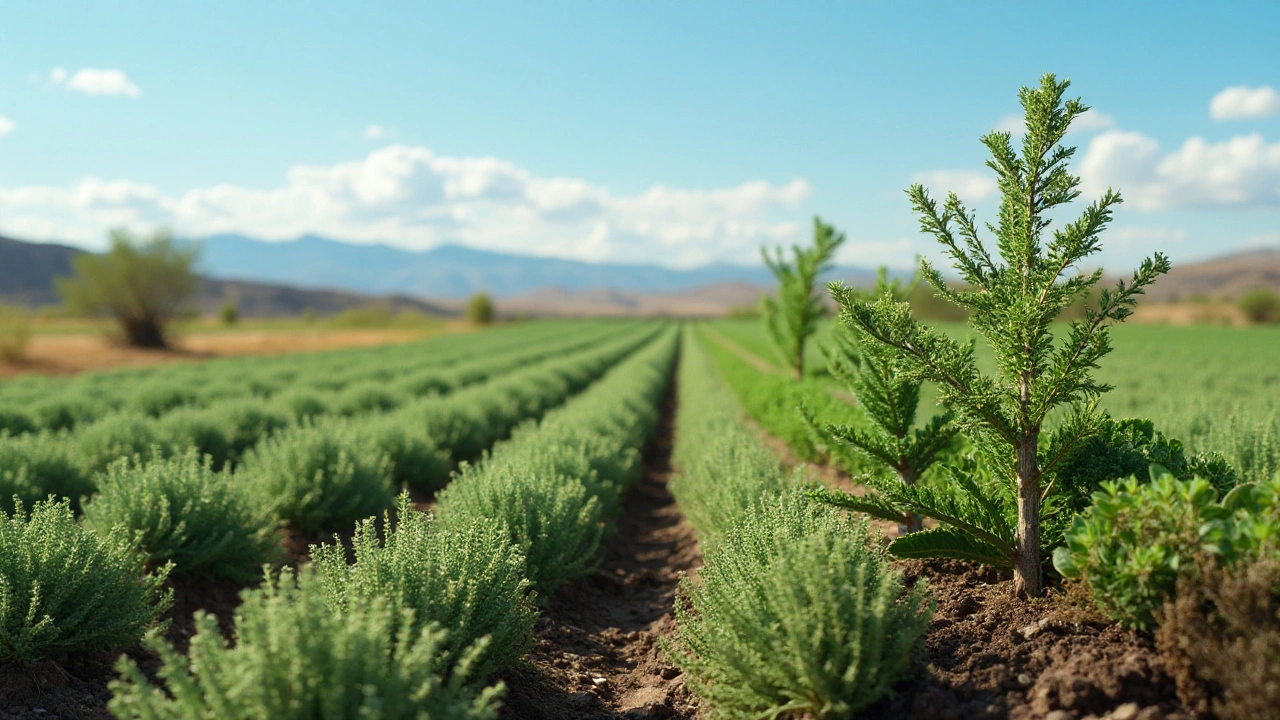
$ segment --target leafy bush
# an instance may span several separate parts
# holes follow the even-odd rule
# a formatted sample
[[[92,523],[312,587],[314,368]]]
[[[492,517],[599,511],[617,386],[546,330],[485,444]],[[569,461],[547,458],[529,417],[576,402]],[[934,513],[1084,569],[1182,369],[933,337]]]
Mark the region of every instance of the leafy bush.
[[[79,507],[81,497],[93,492],[93,484],[68,454],[65,436],[44,434],[10,437],[0,434],[0,508],[9,513],[15,512],[14,500],[15,496],[23,503],[30,505],[51,495],[68,499],[73,507]]]
[[[1257,324],[1268,323],[1280,323],[1280,298],[1275,291],[1269,288],[1260,288],[1244,293],[1239,302],[1239,306],[1249,322]]]
[[[451,630],[441,655],[451,664],[464,656],[468,647],[485,637],[489,643],[473,662],[471,677],[480,680],[510,666],[532,647],[534,623],[538,615],[529,598],[529,582],[524,579],[525,561],[518,549],[511,546],[504,529],[489,520],[478,520],[455,530],[440,529],[428,514],[414,511],[406,494],[398,502],[397,521],[393,527],[389,515],[385,520],[385,540],[380,541],[373,517],[358,524],[352,542],[356,562],[348,567],[345,549],[340,543],[313,548],[312,556],[320,579],[335,605],[348,612],[381,597],[388,598],[397,617],[405,610],[412,611],[414,633],[427,624],[436,623]]]
[[[1163,608],[1156,642],[1178,682],[1179,696],[1185,706],[1205,715],[1210,709],[1219,720],[1260,720],[1280,717],[1280,557],[1264,557],[1226,570],[1211,561],[1201,571],[1199,580],[1180,578],[1176,598]]]
[[[37,427],[36,421],[25,411],[17,408],[0,405],[0,432],[6,432],[13,435],[18,435],[35,431]]]
[[[855,522],[826,507],[810,503],[797,493],[788,493],[756,512],[748,513],[707,552],[698,583],[685,579],[675,609],[679,632],[667,653],[686,674],[689,688],[709,701],[717,717],[745,719],[807,714],[816,718],[849,718],[889,692],[893,684],[906,677],[922,647],[932,614],[932,602],[922,586],[906,591],[900,574],[892,569],[864,522]]]
[[[157,421],[156,430],[166,445],[176,449],[193,448],[201,455],[210,456],[214,469],[220,470],[232,460],[231,440],[228,436],[228,429],[217,412],[204,408],[181,408],[165,415]]]
[[[73,429],[83,424],[91,422],[99,417],[101,411],[96,403],[69,393],[64,393],[32,403],[30,407],[30,413],[39,427],[53,431]]]
[[[91,476],[106,469],[110,464],[119,458],[140,455],[147,457],[166,454],[167,446],[161,445],[163,439],[157,431],[156,423],[149,418],[127,413],[119,413],[105,417],[82,429],[73,436],[76,456],[84,473]]]
[[[27,308],[22,306],[0,303],[0,359],[12,362],[21,361],[26,355],[26,351],[30,341],[32,326],[32,312]]]
[[[811,248],[792,247],[793,261],[787,261],[780,247],[772,254],[762,247],[763,260],[778,282],[777,298],[763,296],[762,303],[764,324],[782,360],[797,381],[804,377],[805,345],[825,311],[823,298],[815,291],[819,275],[831,269],[834,254],[845,241],[845,236],[815,217],[813,234],[814,242]]]
[[[130,393],[130,407],[138,412],[153,418],[159,417],[176,408],[197,403],[198,398],[197,394],[179,382],[153,381],[135,384]]]
[[[1219,502],[1213,485],[1202,479],[1183,481],[1165,473],[1144,484],[1134,478],[1105,484],[1087,511],[1077,516],[1066,533],[1066,544],[1054,553],[1054,566],[1067,578],[1079,578],[1088,586],[1100,610],[1126,626],[1147,629],[1153,627],[1156,613],[1172,594],[1181,575],[1194,571],[1196,557],[1210,554],[1229,566],[1241,558],[1255,557],[1271,537],[1280,538],[1280,485],[1241,486]]]
[[[99,535],[77,526],[67,500],[37,502],[29,512],[20,504],[12,514],[0,514],[0,662],[29,664],[67,652],[125,648],[135,645],[168,607],[171,598],[162,590],[168,567],[144,575],[145,557],[134,551],[131,538],[122,530]]]
[[[488,294],[481,292],[473,295],[469,300],[466,307],[466,317],[469,322],[475,325],[487,325],[492,323],[495,315],[494,303]]]
[[[331,399],[329,395],[307,388],[294,388],[283,392],[273,398],[274,405],[286,412],[288,416],[296,420],[305,420],[330,413]]]
[[[486,688],[478,693],[467,687],[468,672],[479,647],[464,656],[452,677],[442,681],[439,671],[448,635],[435,624],[416,632],[380,598],[344,613],[335,612],[306,572],[297,580],[286,570],[278,580],[269,578],[264,587],[246,593],[236,616],[236,643],[231,647],[219,632],[216,619],[202,612],[196,614],[196,631],[185,659],[156,634],[148,638],[148,645],[164,662],[158,674],[165,687],[155,687],[132,659],[123,657],[117,667],[123,678],[112,683],[111,713],[124,720],[235,718],[249,720],[491,720],[495,718],[502,686]]]
[[[147,553],[154,566],[172,562],[174,574],[222,577],[245,583],[260,577],[262,565],[273,562],[279,555],[279,542],[275,532],[274,518],[257,507],[246,490],[226,473],[214,473],[208,458],[202,458],[192,449],[181,456],[144,464],[139,457],[119,459],[97,478],[99,493],[84,506],[84,525],[103,534],[118,526],[135,535],[142,550]]]
[[[334,408],[343,415],[354,415],[372,412],[385,412],[396,408],[400,404],[400,399],[390,391],[384,383],[373,381],[368,381],[347,386],[335,399]]]
[[[246,452],[265,438],[290,425],[290,417],[259,398],[227,401],[210,407],[208,411],[218,424],[224,428],[229,442],[230,461],[234,464],[240,462]]]
[[[270,437],[250,450],[236,476],[248,485],[259,503],[272,509],[283,522],[304,532],[333,531],[346,528],[359,520],[375,515],[391,506],[393,498],[390,477],[390,463],[385,453],[364,445],[351,433],[342,427],[305,425],[289,428]]]
[[[454,466],[449,455],[438,447],[423,427],[410,423],[404,415],[393,413],[387,415],[362,418],[352,427],[352,431],[368,446],[384,452],[390,461],[392,481],[398,486],[407,486],[426,492],[434,492],[448,484]]]

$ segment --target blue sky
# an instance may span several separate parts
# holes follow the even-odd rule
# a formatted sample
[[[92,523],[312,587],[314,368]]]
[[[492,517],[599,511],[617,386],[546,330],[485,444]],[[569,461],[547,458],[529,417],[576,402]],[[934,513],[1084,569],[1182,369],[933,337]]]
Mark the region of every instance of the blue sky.
[[[1114,183],[1127,197],[1099,260],[1112,268],[1164,248],[1176,261],[1280,243],[1280,3],[837,3],[833,2],[259,3],[54,3],[8,5],[0,36],[0,234],[98,247],[110,226],[172,226],[190,236],[232,231],[277,240],[313,231],[340,239],[420,248],[446,242],[542,255],[686,265],[711,261],[756,262],[758,245],[802,239],[815,212],[848,232],[847,263],[905,265],[934,246],[919,234],[901,189],[917,178],[939,191],[955,189],[989,215],[992,189],[978,137],[1017,112],[1016,89],[1049,70],[1067,78],[1096,113],[1073,139],[1087,194]]]

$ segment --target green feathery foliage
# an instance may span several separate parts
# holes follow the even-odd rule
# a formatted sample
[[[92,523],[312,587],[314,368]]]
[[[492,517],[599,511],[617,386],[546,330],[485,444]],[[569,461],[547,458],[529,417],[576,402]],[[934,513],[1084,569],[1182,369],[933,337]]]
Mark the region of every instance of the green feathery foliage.
[[[848,446],[864,456],[880,474],[892,475],[905,486],[912,486],[926,474],[943,450],[953,443],[958,431],[950,411],[937,415],[921,428],[915,427],[922,381],[902,368],[894,350],[870,337],[858,325],[840,324],[833,334],[832,344],[825,349],[828,372],[843,384],[854,396],[870,422],[854,425],[818,423],[807,407],[801,409],[809,425],[825,444]],[[881,298],[902,303],[916,284],[905,287],[898,281],[888,282],[886,268],[881,267],[874,290],[862,296],[845,286],[833,286],[832,295],[843,308],[860,299]],[[898,518],[903,534],[923,530],[922,517],[909,508]],[[846,495],[840,491],[824,491],[811,494],[817,500]],[[842,506],[857,500],[842,496]]]
[[[394,499],[391,481],[391,465],[385,453],[365,445],[345,427],[329,425],[302,425],[287,429],[268,438],[251,449],[236,472],[237,480],[246,483],[258,503],[273,509],[279,519],[288,525],[304,532],[337,531],[391,507]]]
[[[405,610],[412,611],[413,632],[433,622],[451,631],[442,651],[447,667],[469,654],[468,648],[484,637],[488,642],[471,662],[471,679],[480,681],[514,664],[533,644],[533,627],[538,614],[530,598],[530,584],[524,577],[525,559],[497,523],[479,519],[457,530],[441,529],[428,514],[414,511],[407,495],[401,495],[394,526],[389,515],[384,519],[385,539],[381,540],[373,517],[359,523],[352,541],[355,563],[348,566],[342,543],[312,547],[312,556],[320,582],[334,604],[345,612],[360,608],[379,597],[387,598],[399,618]]]
[[[734,402],[731,392],[718,372],[697,331],[690,325],[684,330],[678,379],[677,429],[672,459],[678,470],[668,485],[683,514],[699,532],[705,542],[724,533],[734,520],[764,501],[769,501],[792,486],[777,456],[762,445],[759,436],[743,425],[743,410]]]
[[[79,507],[81,497],[92,493],[94,485],[71,457],[65,435],[45,433],[9,437],[0,431],[0,508],[9,513],[15,511],[15,499],[29,505],[52,496],[69,499],[73,508]]]
[[[135,646],[168,607],[172,597],[162,588],[169,570],[165,565],[148,575],[145,570],[146,556],[136,552],[129,534],[122,528],[101,536],[77,525],[67,500],[38,502],[28,512],[20,502],[13,514],[0,514],[0,663],[29,664],[68,652],[129,648]]]
[[[144,463],[139,456],[117,459],[97,480],[99,493],[84,505],[84,525],[103,534],[118,526],[133,534],[154,566],[172,562],[174,574],[222,577],[246,583],[260,578],[263,565],[272,563],[281,555],[274,517],[257,504],[243,485],[234,481],[227,472],[214,473],[209,458],[189,449],[185,454],[169,459]]]
[[[424,427],[406,422],[403,416],[393,413],[385,415],[365,417],[353,423],[351,430],[367,446],[380,450],[387,455],[390,462],[393,483],[399,487],[406,486],[426,492],[435,492],[449,483],[454,466],[447,452],[439,448]]]
[[[199,611],[187,658],[180,655],[156,633],[146,643],[163,661],[158,676],[164,687],[156,687],[131,658],[122,657],[117,667],[122,679],[112,682],[109,709],[120,720],[207,720],[212,717],[251,720],[495,720],[502,685],[475,690],[468,686],[469,671],[482,646],[466,651],[448,680],[441,677],[440,667],[448,646],[448,633],[434,623],[415,631],[412,619],[397,615],[382,597],[339,613],[316,587],[312,574],[304,571],[297,579],[286,569],[277,580],[269,576],[263,587],[246,593],[237,614],[234,647],[220,634],[216,618]]]
[[[170,446],[161,444],[163,439],[160,435],[154,421],[146,417],[130,413],[120,413],[104,417],[72,435],[75,446],[74,454],[84,474],[90,477],[103,471],[118,458],[139,455],[150,456],[156,453],[165,454]]]
[[[714,717],[750,719],[809,716],[822,719],[851,717],[891,691],[893,685],[906,677],[920,652],[934,606],[922,584],[906,591],[901,574],[894,570],[865,523],[810,502],[798,493],[788,493],[744,516],[707,553],[697,583],[685,578],[675,607],[678,631],[667,653],[686,674],[688,688],[708,700]]]
[[[972,341],[963,344],[914,320],[908,305],[885,297],[872,301],[855,299],[834,286],[833,293],[848,300],[841,308],[841,321],[894,351],[896,363],[910,379],[937,383],[940,401],[954,411],[959,429],[974,442],[997,481],[1015,487],[1017,516],[1012,537],[1001,537],[1006,529],[936,517],[950,527],[904,537],[915,555],[968,556],[1004,556],[1013,568],[1018,595],[1033,596],[1041,593],[1041,516],[1050,486],[1042,481],[1066,455],[1096,430],[1096,400],[1110,388],[1092,377],[1097,364],[1111,349],[1108,326],[1129,316],[1143,290],[1171,267],[1161,253],[1142,262],[1130,281],[1100,292],[1098,302],[1056,339],[1051,326],[1063,310],[1092,291],[1102,278],[1102,271],[1070,273],[1100,249],[1100,237],[1121,197],[1110,189],[1086,208],[1080,217],[1049,234],[1050,212],[1080,197],[1080,180],[1067,169],[1076,148],[1060,145],[1072,121],[1089,108],[1080,101],[1062,99],[1070,83],[1046,73],[1038,87],[1020,90],[1026,129],[1019,156],[1008,132],[991,132],[981,139],[993,157],[986,164],[995,172],[1002,196],[998,223],[987,227],[996,237],[995,257],[980,238],[975,218],[953,192],[941,208],[919,184],[907,191],[925,232],[941,242],[966,288],[954,289],[928,261],[921,261],[921,275],[940,297],[968,311],[970,325],[991,345],[996,357],[997,373],[988,376],[977,369]],[[960,485],[961,493],[975,489],[983,495],[962,501],[990,516],[991,498],[976,481]],[[1048,413],[1065,405],[1070,416],[1045,438],[1041,437]]]
[[[1179,578],[1195,579],[1197,556],[1209,555],[1226,567],[1264,555],[1273,561],[1280,560],[1280,482],[1238,486],[1219,502],[1214,486],[1204,479],[1180,480],[1156,467],[1151,471],[1159,476],[1144,484],[1135,479],[1105,483],[1088,510],[1076,518],[1066,533],[1066,545],[1054,551],[1054,565],[1065,577],[1081,579],[1090,589],[1099,609],[1123,625],[1150,630],[1158,612],[1174,592]]]
[[[778,281],[777,299],[765,296],[763,300],[763,318],[765,325],[784,363],[798,380],[804,378],[804,349],[806,341],[815,331],[817,323],[824,314],[822,296],[816,292],[818,279],[823,271],[830,269],[834,252],[845,242],[845,236],[815,217],[813,247],[792,246],[793,260],[787,261],[781,248],[776,248],[772,255],[763,247],[762,254],[764,261]]]

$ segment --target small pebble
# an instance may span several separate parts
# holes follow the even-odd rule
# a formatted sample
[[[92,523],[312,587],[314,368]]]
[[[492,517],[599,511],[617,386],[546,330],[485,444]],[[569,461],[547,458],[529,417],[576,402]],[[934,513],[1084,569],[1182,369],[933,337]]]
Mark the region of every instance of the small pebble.
[[[1136,703],[1130,702],[1122,705],[1115,709],[1110,715],[1111,720],[1133,720],[1139,715],[1139,707]]]
[[[1020,685],[1024,686],[1030,686],[1033,682],[1032,678],[1026,673],[1022,673],[1017,676],[1017,680]]]
[[[602,677],[593,677],[592,682],[597,686],[603,686],[607,682],[606,678]]]
[[[1045,720],[1074,720],[1073,715],[1065,710],[1055,710],[1050,712],[1045,716]]]

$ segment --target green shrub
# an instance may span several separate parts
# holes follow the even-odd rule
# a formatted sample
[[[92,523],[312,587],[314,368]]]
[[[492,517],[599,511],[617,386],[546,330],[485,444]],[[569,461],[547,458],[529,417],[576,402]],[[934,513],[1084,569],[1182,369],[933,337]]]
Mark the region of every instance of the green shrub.
[[[1214,487],[1204,479],[1180,480],[1166,473],[1144,484],[1134,478],[1105,484],[1087,511],[1077,516],[1066,533],[1066,545],[1054,552],[1054,566],[1067,578],[1079,578],[1088,586],[1100,610],[1125,626],[1149,630],[1154,625],[1156,613],[1173,593],[1180,576],[1195,569],[1195,559],[1201,555],[1214,556],[1225,565],[1232,565],[1241,557],[1254,557],[1270,538],[1280,538],[1280,485],[1241,486],[1219,502]]]
[[[708,701],[716,718],[772,718],[786,715],[837,718],[851,717],[889,692],[893,685],[906,677],[922,648],[934,607],[923,587],[905,590],[901,574],[893,570],[866,525],[790,492],[756,512],[747,514],[707,551],[699,582],[683,581],[675,609],[679,631],[667,653],[686,674],[688,687]]]
[[[20,503],[13,514],[0,514],[0,663],[13,662],[28,664],[69,652],[133,647],[167,608],[171,598],[162,590],[168,567],[144,575],[145,557],[135,551],[130,537],[122,530],[99,535],[77,526],[67,500],[37,502],[29,512]]]
[[[589,494],[585,486],[574,478],[543,474],[531,474],[514,467],[462,466],[457,478],[437,497],[441,522],[451,530],[468,526],[480,518],[487,518],[506,528],[514,545],[526,556],[527,573],[540,595],[547,595],[569,580],[589,574],[596,567],[603,533],[604,513],[600,502]]]
[[[43,433],[11,437],[0,434],[0,508],[9,513],[15,512],[14,496],[29,506],[52,495],[70,500],[73,509],[79,507],[81,497],[93,492],[93,484],[68,454],[65,436]]]
[[[487,325],[493,322],[495,314],[494,304],[491,298],[487,293],[481,292],[473,295],[468,301],[465,312],[467,320],[474,325]]]
[[[286,414],[262,400],[256,399],[231,400],[212,406],[208,410],[218,424],[225,429],[230,447],[230,460],[233,464],[239,462],[247,451],[265,438],[290,425],[290,418]]]
[[[524,579],[525,561],[518,549],[511,546],[504,530],[492,521],[478,520],[455,530],[441,529],[428,514],[413,510],[407,495],[402,495],[398,504],[397,522],[393,527],[389,516],[384,520],[385,540],[381,541],[373,517],[358,524],[352,542],[356,563],[347,565],[345,548],[340,544],[313,548],[312,556],[320,579],[335,604],[346,612],[364,606],[379,596],[389,599],[398,616],[405,609],[413,612],[414,632],[432,622],[451,630],[443,654],[449,664],[460,658],[481,638],[488,638],[488,644],[473,663],[471,677],[480,680],[513,665],[533,644],[533,627],[537,615],[529,596],[529,582]]]
[[[331,412],[329,395],[309,388],[294,388],[279,394],[273,398],[274,405],[294,419],[299,421],[314,418]]]
[[[400,404],[400,399],[388,389],[384,383],[373,381],[367,381],[350,385],[340,392],[334,402],[334,409],[338,412],[345,415],[355,415],[372,412],[385,412],[396,408]]]
[[[39,427],[53,431],[74,429],[79,426],[97,419],[102,412],[97,404],[86,399],[65,392],[62,394],[32,403],[29,409],[31,415]]]
[[[178,654],[156,634],[147,639],[149,647],[160,655],[163,664],[158,675],[165,687],[155,687],[132,659],[123,657],[117,667],[123,677],[111,684],[110,712],[122,720],[234,718],[248,720],[489,720],[495,718],[502,686],[486,688],[478,693],[466,686],[472,654],[464,658],[457,672],[445,682],[438,671],[448,634],[434,625],[415,633],[379,599],[345,613],[336,613],[305,572],[297,583],[287,570],[278,580],[269,579],[263,588],[246,593],[236,616],[236,641],[233,647],[221,636],[216,619],[202,612],[196,614],[196,629],[187,658]]]
[[[31,310],[24,306],[5,303],[0,303],[0,359],[11,362],[21,362],[25,357],[32,333],[33,315]]]
[[[426,492],[433,492],[447,485],[454,467],[448,453],[439,449],[423,427],[413,424],[405,416],[395,413],[387,415],[359,419],[351,429],[362,442],[385,453],[390,459],[392,480],[398,486],[407,486]]]
[[[122,457],[164,455],[168,446],[161,445],[163,439],[158,432],[155,421],[135,414],[120,413],[105,417],[80,430],[73,436],[76,456],[84,473],[90,477],[106,469],[112,462]]]
[[[140,457],[118,459],[97,480],[99,493],[84,506],[84,526],[103,533],[118,525],[136,535],[140,546],[155,566],[171,562],[175,574],[223,577],[246,583],[260,577],[262,565],[271,563],[280,555],[273,517],[263,512],[241,485],[233,481],[227,473],[214,473],[209,459],[189,450],[182,456],[143,464]]]
[[[391,468],[385,453],[364,445],[344,427],[304,425],[290,428],[270,437],[250,450],[236,475],[248,485],[258,502],[273,509],[279,519],[302,532],[333,531],[347,528],[359,520],[378,514],[392,505]]]
[[[156,431],[166,445],[176,449],[193,448],[201,455],[210,456],[214,469],[220,470],[232,461],[231,441],[228,435],[228,428],[222,421],[217,411],[212,411],[206,408],[180,408],[166,415],[157,421]]]
[[[143,383],[135,383],[130,389],[130,407],[138,412],[154,418],[159,417],[176,408],[194,404],[198,401],[198,395],[183,384],[175,382],[154,381]]]
[[[37,427],[36,422],[28,412],[14,407],[0,405],[0,432],[7,432],[13,435],[18,435],[35,431]]]
[[[1239,307],[1250,322],[1255,324],[1280,322],[1280,298],[1274,290],[1269,288],[1260,288],[1244,293],[1239,302]]]

